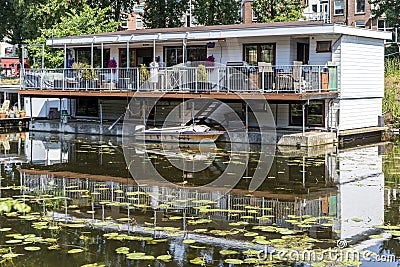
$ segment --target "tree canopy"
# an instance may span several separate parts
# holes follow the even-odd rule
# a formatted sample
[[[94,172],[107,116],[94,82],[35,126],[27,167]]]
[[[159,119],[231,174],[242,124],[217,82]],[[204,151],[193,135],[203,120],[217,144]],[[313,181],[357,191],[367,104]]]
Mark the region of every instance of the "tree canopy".
[[[303,9],[306,7],[300,0],[253,0],[253,9],[255,14],[257,18],[257,22],[268,22],[291,21],[296,21],[302,18]]]
[[[195,0],[194,3],[194,7],[192,13],[195,20],[199,25],[222,25],[240,23],[240,13],[239,15],[240,2],[235,0]]]
[[[165,28],[180,27],[184,25],[185,21],[184,14],[186,13],[188,6],[188,0],[146,0],[145,5],[143,17],[144,25],[148,28]]]
[[[375,5],[376,8],[372,9],[372,12],[375,18],[377,18],[384,17],[387,23],[392,27],[399,27],[400,21],[400,0],[371,0],[370,3],[374,5]]]
[[[116,30],[119,24],[118,22],[110,21],[108,17],[108,12],[111,7],[102,9],[100,8],[91,8],[88,4],[83,4],[82,7],[76,8],[71,8],[64,16],[60,18],[60,22],[56,23],[50,28],[45,28],[40,30],[40,36],[32,40],[27,41],[31,44],[41,44],[45,43],[46,39],[69,36],[88,34],[93,34],[105,32],[111,32]],[[46,67],[63,67],[64,58],[63,51],[52,49],[46,49],[45,54]],[[29,53],[32,57],[41,58],[41,47],[29,47]]]

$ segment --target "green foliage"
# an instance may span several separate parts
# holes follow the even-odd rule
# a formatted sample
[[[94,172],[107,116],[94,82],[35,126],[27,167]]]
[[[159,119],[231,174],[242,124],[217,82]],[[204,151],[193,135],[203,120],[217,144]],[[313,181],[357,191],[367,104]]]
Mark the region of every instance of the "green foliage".
[[[97,8],[104,9],[110,7],[107,12],[108,19],[119,22],[121,21],[121,15],[126,12],[128,13],[132,12],[136,2],[138,2],[134,0],[87,0],[86,2],[93,8]]]
[[[94,34],[104,32],[111,32],[117,30],[118,23],[108,19],[107,14],[110,8],[101,9],[99,8],[92,8],[85,4],[82,9],[80,8],[73,8],[61,18],[60,23],[54,24],[52,28],[48,28],[42,29],[40,37],[29,41],[30,44],[41,44],[45,43],[46,39],[69,36],[88,34]],[[63,67],[64,59],[64,54],[63,50],[50,49],[46,48],[45,51],[45,57],[46,67],[56,68],[57,67]],[[41,47],[29,47],[29,52],[30,58],[41,58]]]
[[[235,0],[195,0],[194,3],[194,8],[192,12],[194,18],[197,22],[197,24],[204,25],[222,25],[240,23],[240,16],[239,12],[240,6],[240,2]]]
[[[372,14],[374,18],[385,17],[386,22],[392,27],[397,27],[399,26],[400,6],[400,0],[371,0],[370,3],[374,5],[375,5],[376,9],[372,9]]]
[[[12,212],[10,211],[16,211],[22,213],[27,212],[25,213],[29,213],[31,211],[31,207],[24,203],[20,202],[16,200],[4,200],[0,201],[0,214]]]
[[[150,74],[145,64],[141,64],[140,67],[139,76],[140,74],[140,82],[146,82],[150,80]]]
[[[186,11],[188,7],[188,0],[146,0],[145,3],[144,13],[143,15],[144,25],[148,28],[165,28],[180,27],[184,25],[184,21],[182,21],[182,16]]]
[[[204,65],[201,64],[197,67],[196,72],[196,77],[198,82],[204,82],[208,81],[208,75],[206,69]]]
[[[272,22],[293,21],[297,21],[303,18],[303,10],[306,6],[299,0],[253,0],[253,9],[257,18],[257,22]]]
[[[72,64],[72,68],[80,70],[80,74],[79,72],[78,76],[85,80],[92,80],[95,78],[97,78],[97,74],[93,67],[90,65],[83,63],[76,62]]]
[[[400,92],[400,59],[396,58],[392,59],[385,59],[385,88],[384,97],[382,103],[382,107],[385,118],[386,123],[392,124],[396,128],[400,128],[400,104],[399,100]]]

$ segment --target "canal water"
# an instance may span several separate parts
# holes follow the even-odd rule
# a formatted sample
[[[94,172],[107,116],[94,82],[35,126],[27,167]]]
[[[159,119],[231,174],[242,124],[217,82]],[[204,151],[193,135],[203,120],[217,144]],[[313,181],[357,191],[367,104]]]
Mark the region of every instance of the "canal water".
[[[136,156],[126,162],[121,138],[112,137],[35,133],[0,134],[1,149],[0,208],[0,262],[7,266],[250,266],[398,266],[400,257],[399,179],[400,175],[400,141],[341,149],[334,146],[320,147],[307,150],[293,150],[283,147],[277,148],[265,179],[256,191],[250,192],[248,188],[262,157],[259,146],[251,146],[249,151],[232,154],[233,149],[225,144],[206,146],[185,146],[170,148],[157,145],[130,146],[130,154]],[[197,188],[208,184],[225,173],[230,164],[245,166],[235,187],[226,194],[225,188]],[[167,181],[163,182],[147,177],[138,184],[132,177],[141,167],[150,165]]]

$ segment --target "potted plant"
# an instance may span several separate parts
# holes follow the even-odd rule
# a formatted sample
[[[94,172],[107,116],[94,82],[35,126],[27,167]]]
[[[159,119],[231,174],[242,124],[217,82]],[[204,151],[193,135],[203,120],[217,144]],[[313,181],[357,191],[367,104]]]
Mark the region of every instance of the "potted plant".
[[[141,64],[140,66],[139,75],[139,79],[141,83],[141,86],[142,88],[146,86],[150,87],[149,83],[150,77],[150,73],[145,64]],[[148,89],[150,88],[145,88]]]
[[[19,112],[21,118],[24,118],[26,115],[26,111],[25,113],[24,109],[21,109]]]
[[[208,76],[207,71],[205,65],[201,64],[197,66],[196,73],[196,85],[195,85],[197,89],[201,89],[203,90],[208,89],[209,84],[208,81]]]
[[[89,88],[94,88],[96,84],[95,79],[97,78],[97,74],[94,68],[90,65],[83,63],[76,62],[72,64],[73,68],[78,70],[77,75],[78,80],[82,83],[80,87],[88,89]]]
[[[2,118],[6,118],[7,116],[7,114],[5,110],[4,109],[0,109],[0,120]]]

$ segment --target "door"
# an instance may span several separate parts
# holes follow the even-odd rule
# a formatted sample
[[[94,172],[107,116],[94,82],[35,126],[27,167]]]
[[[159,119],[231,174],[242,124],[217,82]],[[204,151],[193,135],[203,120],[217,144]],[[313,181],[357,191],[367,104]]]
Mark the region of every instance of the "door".
[[[147,67],[153,60],[153,48],[138,48],[140,49],[136,49],[136,66],[140,67],[141,64],[145,64]]]
[[[297,43],[297,61],[300,61],[304,63],[302,64],[308,64],[309,58],[309,44],[307,43]]]

